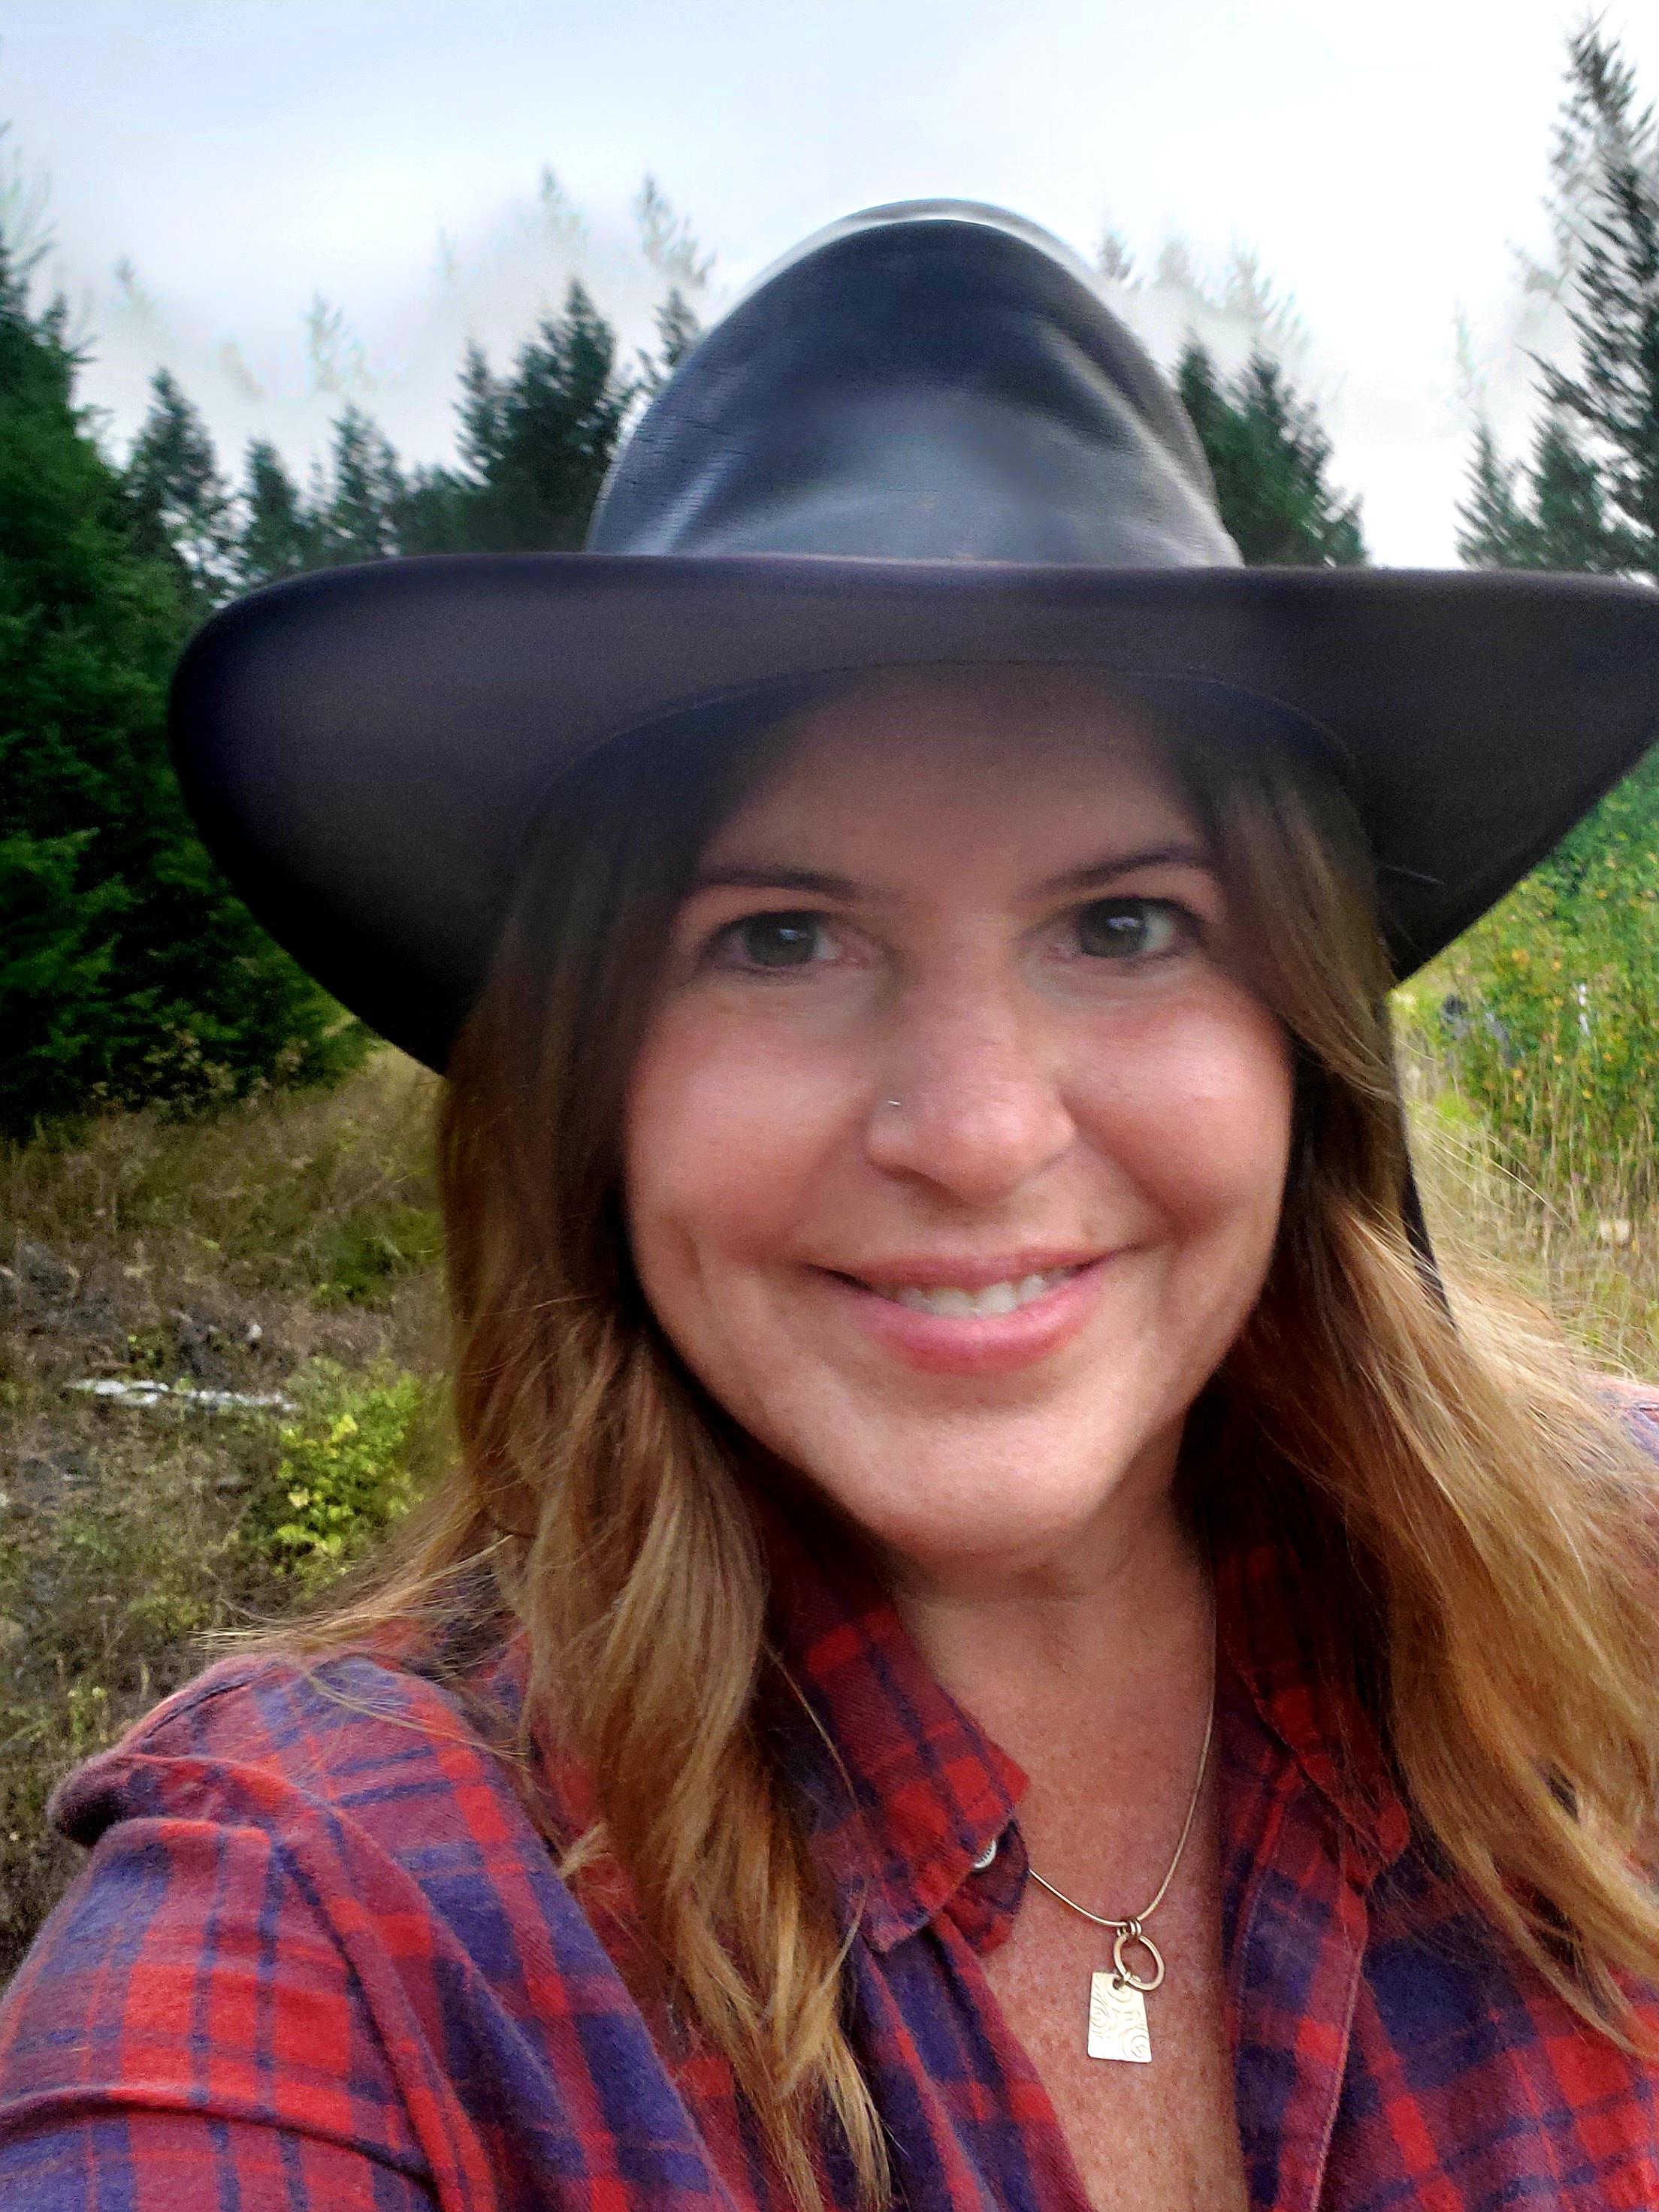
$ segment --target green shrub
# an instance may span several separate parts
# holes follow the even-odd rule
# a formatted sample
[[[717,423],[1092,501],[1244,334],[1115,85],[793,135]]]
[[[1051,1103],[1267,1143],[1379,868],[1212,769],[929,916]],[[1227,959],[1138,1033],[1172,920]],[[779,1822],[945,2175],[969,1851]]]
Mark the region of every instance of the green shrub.
[[[416,1374],[383,1367],[356,1376],[331,1361],[313,1361],[294,1388],[301,1404],[297,1419],[279,1430],[280,1462],[268,1489],[249,1510],[242,1535],[279,1574],[319,1587],[353,1561],[415,1502],[417,1439],[428,1412],[429,1389]]]
[[[1442,956],[1407,996],[1406,1012],[1420,1019],[1429,1048],[1485,1121],[1513,1169],[1557,1199],[1614,1183],[1638,1201],[1654,1194],[1655,1077],[1659,1072],[1659,758],[1650,758],[1549,859]]]
[[[335,1224],[319,1242],[317,1302],[324,1306],[373,1304],[393,1281],[414,1270],[434,1267],[442,1255],[441,1229],[433,1209],[392,1200],[361,1207]]]

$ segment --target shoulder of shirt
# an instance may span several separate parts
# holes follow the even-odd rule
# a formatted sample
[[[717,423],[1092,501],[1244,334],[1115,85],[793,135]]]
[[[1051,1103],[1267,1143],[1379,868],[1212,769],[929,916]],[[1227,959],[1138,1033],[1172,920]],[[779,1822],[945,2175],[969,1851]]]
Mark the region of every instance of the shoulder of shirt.
[[[136,1818],[191,1817],[283,1825],[303,1808],[331,1811],[373,1826],[393,1805],[494,1796],[528,1823],[524,1799],[529,1777],[515,1757],[516,1696],[503,1655],[479,1677],[483,1695],[469,1695],[373,1650],[356,1650],[308,1659],[274,1652],[232,1657],[208,1669],[140,1720],[120,1742],[72,1773],[56,1792],[49,1815],[58,1830],[88,1847],[116,1821]],[[559,1762],[538,1761],[534,1784],[539,1806],[558,1828],[579,1824],[580,1778]]]

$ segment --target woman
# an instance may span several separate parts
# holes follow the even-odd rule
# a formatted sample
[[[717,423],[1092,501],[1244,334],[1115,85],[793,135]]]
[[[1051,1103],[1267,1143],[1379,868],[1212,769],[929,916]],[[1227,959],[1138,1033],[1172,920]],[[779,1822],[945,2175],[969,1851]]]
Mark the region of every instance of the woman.
[[[210,1672],[65,1785],[57,1818],[94,1851],[0,2014],[0,2206],[336,2207],[1455,2207],[1659,2203],[1659,1915],[1647,1876],[1659,1752],[1650,1480],[1573,1383],[1443,1297],[1415,1212],[1384,994],[1498,894],[1642,750],[1659,709],[1659,604],[1612,583],[1238,572],[1188,427],[1150,365],[1054,242],[994,210],[926,205],[855,218],[768,276],[685,363],[620,457],[585,556],[419,563],[305,580],[222,615],[191,651],[176,697],[181,765],[207,835],[270,925],[380,1030],[447,1072],[440,1154],[455,1331],[460,1462],[398,1554],[337,1613]]]

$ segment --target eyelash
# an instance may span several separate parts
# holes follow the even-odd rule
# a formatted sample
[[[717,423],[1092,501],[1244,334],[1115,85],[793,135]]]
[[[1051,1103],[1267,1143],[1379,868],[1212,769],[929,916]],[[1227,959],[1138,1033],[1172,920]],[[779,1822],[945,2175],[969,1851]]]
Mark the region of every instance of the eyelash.
[[[1173,924],[1174,943],[1152,952],[1133,951],[1116,957],[1078,950],[1073,957],[1102,964],[1126,968],[1152,965],[1191,949],[1202,938],[1202,919],[1177,900],[1131,895],[1083,901],[1056,920],[1080,927],[1083,917],[1096,909],[1113,907],[1140,909],[1146,915],[1159,915]],[[780,963],[774,965],[738,957],[744,933],[755,925],[769,921],[813,926],[816,930],[834,932],[837,917],[815,909],[763,908],[742,915],[720,927],[707,942],[698,964],[703,966],[724,965],[722,956],[729,956],[729,965],[738,972],[755,977],[785,977],[824,963],[813,957],[798,963]]]

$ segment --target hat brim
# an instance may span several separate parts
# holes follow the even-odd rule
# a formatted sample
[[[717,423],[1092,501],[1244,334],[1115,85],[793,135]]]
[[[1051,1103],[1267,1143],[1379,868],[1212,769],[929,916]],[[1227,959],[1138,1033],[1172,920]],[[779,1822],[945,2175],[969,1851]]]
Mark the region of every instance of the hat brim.
[[[1541,857],[1659,736],[1659,592],[1601,577],[1376,570],[1114,569],[779,556],[731,557],[550,554],[422,557],[313,574],[259,592],[215,616],[187,649],[173,686],[172,735],[185,793],[210,848],[258,918],[330,991],[383,1036],[439,1070],[487,971],[526,836],[563,769],[606,739],[714,696],[784,679],[926,663],[1080,664],[1139,680],[1196,679],[1245,691],[1316,723],[1333,738],[1376,854],[1389,953],[1402,978],[1445,945]]]

